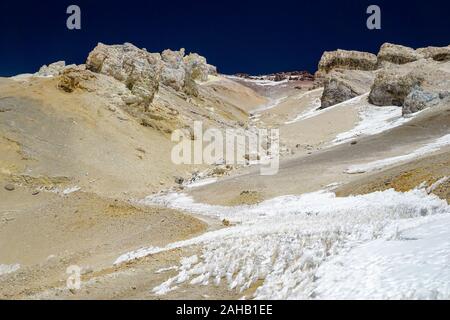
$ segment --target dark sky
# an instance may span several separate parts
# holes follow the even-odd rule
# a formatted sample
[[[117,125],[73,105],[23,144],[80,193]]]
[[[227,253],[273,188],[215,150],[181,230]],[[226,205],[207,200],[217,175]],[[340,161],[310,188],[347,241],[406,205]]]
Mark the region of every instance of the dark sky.
[[[325,1],[321,0],[295,1],[273,0],[269,2],[245,0],[222,0],[146,1],[128,0],[119,2],[94,0],[86,1],[70,0],[40,1],[0,0],[0,76],[36,71],[41,65],[64,59],[68,63],[83,63],[89,52],[99,42],[110,44],[129,42],[154,52],[167,48],[176,49],[184,46],[187,52],[197,52],[203,55],[223,73],[243,72],[257,74],[293,70],[304,70],[315,71],[322,52],[339,48],[375,52],[383,42],[392,42],[414,47],[432,45],[441,46],[450,44],[450,0],[409,1],[403,0],[380,1],[352,0]],[[66,7],[71,4],[79,4],[82,14],[82,30],[71,31],[66,28]],[[371,4],[380,5],[382,14],[382,29],[371,31],[366,28],[366,7]]]

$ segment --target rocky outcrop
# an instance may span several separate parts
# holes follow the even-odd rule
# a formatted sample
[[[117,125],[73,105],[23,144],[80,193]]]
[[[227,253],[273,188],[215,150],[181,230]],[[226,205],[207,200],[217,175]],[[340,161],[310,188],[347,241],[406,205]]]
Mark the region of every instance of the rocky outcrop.
[[[195,81],[206,81],[209,74],[216,74],[217,70],[214,66],[209,65],[204,57],[194,53],[185,56],[185,50],[181,49],[178,51],[169,50],[164,50],[161,54],[148,52],[144,49],[140,49],[131,44],[127,43],[123,45],[106,45],[99,43],[95,49],[89,55],[86,64],[87,69],[96,72],[108,75],[126,84],[133,94],[139,98],[138,103],[148,107],[161,84],[181,92],[192,95],[198,95],[198,90]]]
[[[381,46],[377,56],[367,53],[355,51],[338,50],[324,53],[319,63],[319,68],[316,74],[316,87],[321,85],[324,89],[321,99],[321,109],[326,108],[370,91],[368,99],[370,103],[380,106],[390,106],[395,105],[403,108],[403,114],[414,113],[429,107],[432,107],[443,102],[448,103],[447,98],[441,98],[450,87],[449,67],[447,63],[450,59],[450,47],[428,47],[415,50],[401,45],[386,43]]]
[[[450,46],[444,47],[436,47],[431,46],[424,48],[420,48],[416,50],[417,53],[428,59],[430,58],[436,61],[449,61],[450,59]]]
[[[319,75],[323,75],[328,73],[332,70],[338,68],[342,69],[357,70],[375,70],[377,66],[377,57],[373,54],[365,52],[356,51],[340,50],[341,49],[334,51],[326,51],[322,56],[319,63],[318,68]]]
[[[89,87],[89,80],[95,79],[95,74],[88,70],[86,70],[82,67],[71,67],[65,69],[61,74],[59,78],[58,87],[63,90],[70,93],[77,89],[85,89],[89,91],[91,90]]]
[[[197,97],[199,94],[198,88],[196,84],[194,79],[192,79],[191,74],[192,73],[187,72],[185,76],[184,85],[183,89],[184,93],[188,95],[189,96]]]
[[[164,64],[164,68],[162,69],[161,80],[162,83],[178,91],[179,91],[185,86],[186,71],[184,66],[183,59],[185,52],[184,47],[178,51],[173,51],[169,49],[163,51],[161,55]]]
[[[382,106],[403,106],[405,99],[415,86],[421,85],[423,79],[421,76],[413,72],[405,74],[400,74],[392,70],[382,70],[376,76],[369,95],[369,102],[375,105]]]
[[[131,44],[127,43],[123,45],[105,45],[100,42],[89,55],[86,62],[87,69],[96,72],[108,75],[126,84],[133,94],[140,98],[140,103],[144,104],[144,106],[148,106],[152,101],[155,93],[157,92],[163,67],[161,56],[159,53],[150,53],[145,50],[140,49]]]
[[[350,99],[363,94],[369,92],[374,79],[374,75],[372,72],[352,70],[334,70],[328,74],[324,82],[324,90],[321,99],[321,109],[323,109]]]
[[[427,91],[419,86],[415,86],[406,97],[403,105],[402,110],[403,115],[414,113],[422,110],[426,108],[435,106],[435,105],[439,104],[440,100],[440,95],[436,93]]]
[[[416,61],[424,57],[413,49],[405,46],[388,43],[384,43],[381,47],[377,56],[378,64],[379,67],[383,67],[387,63],[400,64],[404,64]]]
[[[207,64],[206,58],[195,53],[191,53],[185,57],[184,57],[183,61],[185,65],[186,71],[190,74],[190,78],[194,80],[206,81],[209,74],[213,74],[217,71],[211,65]]]
[[[173,51],[169,49],[163,51],[161,55],[164,63],[164,67],[162,71],[161,80],[162,83],[178,91],[181,91],[193,93],[198,93],[198,91],[193,88],[195,85],[195,80],[202,81],[207,81],[209,75],[216,75],[217,73],[216,67],[208,64],[206,58],[195,53],[191,53],[185,57],[185,49],[183,48],[178,51]]]

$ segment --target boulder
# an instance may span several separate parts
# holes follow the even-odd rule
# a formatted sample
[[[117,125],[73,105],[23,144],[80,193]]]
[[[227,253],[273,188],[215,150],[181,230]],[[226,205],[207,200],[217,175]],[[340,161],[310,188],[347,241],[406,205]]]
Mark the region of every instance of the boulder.
[[[337,68],[355,70],[375,70],[377,65],[377,57],[373,54],[365,52],[356,51],[340,50],[335,51],[328,51],[324,52],[320,60],[318,67],[319,75],[327,74],[332,70]]]
[[[438,47],[428,46],[430,47],[416,49],[416,52],[426,58],[430,58],[436,61],[449,61],[450,59],[450,46],[444,47]]]
[[[140,101],[146,108],[152,101],[154,96],[158,89],[162,71],[164,66],[160,53],[150,53],[145,50],[140,49],[131,44],[127,43],[123,45],[106,45],[99,43],[89,55],[86,62],[87,69],[96,72],[108,75],[126,84],[133,94],[137,96],[142,100]]]
[[[377,56],[378,64],[379,68],[380,67],[384,66],[386,62],[396,64],[404,64],[412,62],[424,57],[413,49],[405,46],[388,43],[384,43],[381,47]]]
[[[402,74],[392,70],[381,70],[376,76],[369,95],[369,102],[375,105],[382,106],[390,106],[394,105],[399,106],[403,106],[405,99],[410,93],[414,87],[418,86],[423,82],[423,78],[419,75],[413,72]]]
[[[422,88],[418,86],[414,86],[405,99],[402,109],[403,115],[414,113],[423,110],[423,109],[437,105],[440,101],[440,97],[438,93],[426,91]]]
[[[368,71],[346,70],[334,70],[328,74],[324,82],[324,90],[321,99],[321,109],[323,109],[350,99],[363,94],[369,92],[375,77],[373,73]]]

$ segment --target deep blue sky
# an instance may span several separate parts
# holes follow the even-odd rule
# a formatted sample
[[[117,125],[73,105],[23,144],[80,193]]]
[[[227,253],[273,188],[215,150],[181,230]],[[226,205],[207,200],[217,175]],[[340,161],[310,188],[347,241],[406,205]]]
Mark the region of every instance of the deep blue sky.
[[[315,71],[322,52],[339,48],[376,52],[381,44],[387,41],[415,47],[431,45],[450,45],[450,0],[411,1],[401,0],[380,1],[376,0],[341,0],[329,1],[319,0],[295,1],[273,0],[269,2],[245,0],[223,0],[145,1],[129,0],[117,2],[96,0],[84,1],[73,0],[39,1],[2,0],[0,4],[0,76],[36,71],[41,65],[63,59],[68,63],[83,63],[91,49],[99,42],[110,44],[129,42],[155,52],[168,48],[177,49],[184,46],[187,51],[197,52],[203,55],[223,73],[245,72],[255,74],[294,70],[304,70]],[[82,13],[82,31],[69,31],[66,27],[66,7],[71,4],[80,5]],[[382,30],[371,31],[366,28],[366,9],[369,4],[378,4],[382,11]]]

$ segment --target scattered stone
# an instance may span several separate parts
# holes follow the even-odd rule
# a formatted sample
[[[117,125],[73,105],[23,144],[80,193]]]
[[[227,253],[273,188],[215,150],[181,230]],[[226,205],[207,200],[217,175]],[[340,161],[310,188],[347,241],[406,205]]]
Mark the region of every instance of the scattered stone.
[[[349,144],[354,145],[355,145],[359,142],[356,141],[353,141]]]
[[[450,97],[450,91],[444,91],[439,93],[439,98],[443,100],[444,99],[446,99]]]
[[[13,191],[15,190],[15,186],[12,184],[7,184],[4,186],[4,190],[5,189],[8,191]]]
[[[227,171],[226,167],[222,166],[217,167],[213,168],[212,173],[213,175],[220,176],[224,175]]]
[[[230,221],[226,219],[223,219],[222,222],[223,225],[227,227],[230,226]]]
[[[415,86],[405,99],[404,104],[402,110],[403,115],[410,114],[420,111],[426,108],[434,106],[438,104],[440,100],[439,94],[423,90],[420,86]]]
[[[39,194],[41,192],[37,190],[35,191],[33,191],[32,194],[34,196]]]
[[[176,181],[174,182],[181,185],[184,181],[184,178],[179,176],[176,176],[174,181]]]

